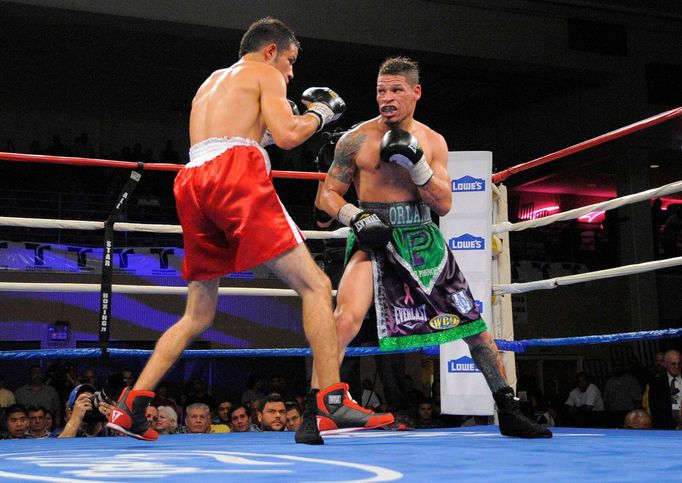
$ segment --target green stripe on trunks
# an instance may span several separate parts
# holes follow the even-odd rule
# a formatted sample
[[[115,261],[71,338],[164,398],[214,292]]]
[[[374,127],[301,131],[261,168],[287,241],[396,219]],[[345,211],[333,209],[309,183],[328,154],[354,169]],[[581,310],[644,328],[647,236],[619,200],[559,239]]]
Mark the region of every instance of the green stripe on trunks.
[[[458,327],[441,332],[436,332],[428,334],[420,334],[405,336],[383,338],[379,340],[379,347],[381,351],[393,351],[397,350],[438,345],[481,333],[487,329],[486,323],[481,319],[464,324]]]

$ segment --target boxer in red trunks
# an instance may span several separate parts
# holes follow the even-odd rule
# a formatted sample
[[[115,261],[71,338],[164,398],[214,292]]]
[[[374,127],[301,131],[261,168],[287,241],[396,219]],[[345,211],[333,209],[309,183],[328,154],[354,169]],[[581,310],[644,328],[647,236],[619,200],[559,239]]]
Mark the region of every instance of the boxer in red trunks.
[[[242,270],[264,263],[301,296],[304,330],[313,351],[313,364],[320,384],[310,392],[303,423],[296,434],[296,442],[308,444],[323,444],[316,422],[316,413],[321,412],[338,426],[368,428],[392,424],[393,416],[373,413],[356,405],[347,394],[347,386],[339,381],[337,337],[331,306],[331,283],[314,261],[303,243],[303,237],[283,207],[272,186],[269,157],[260,145],[260,140],[269,140],[285,150],[298,146],[327,123],[337,119],[346,107],[343,100],[330,89],[322,87],[308,88],[301,99],[308,109],[301,115],[295,115],[286,97],[287,84],[293,77],[293,65],[298,57],[299,43],[292,31],[278,19],[266,18],[253,23],[241,39],[239,61],[230,67],[216,71],[202,84],[193,100],[190,118],[190,161],[176,178],[174,189],[185,245],[183,275],[188,281],[188,299],[184,316],[161,336],[152,355],[132,389],[126,389],[110,414],[108,426],[138,439],[155,440],[159,436],[147,423],[144,410],[154,396],[153,389],[192,341],[210,327],[215,315],[220,277],[228,272]]]

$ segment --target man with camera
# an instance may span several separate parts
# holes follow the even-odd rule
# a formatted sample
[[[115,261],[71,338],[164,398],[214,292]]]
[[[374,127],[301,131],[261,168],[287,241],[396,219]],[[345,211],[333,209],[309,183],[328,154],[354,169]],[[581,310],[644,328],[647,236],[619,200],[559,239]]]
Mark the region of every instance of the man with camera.
[[[51,435],[51,437],[67,438],[80,437],[87,437],[110,436],[111,434],[106,427],[107,417],[113,407],[111,403],[107,401],[102,397],[102,393],[97,391],[95,387],[87,383],[76,386],[71,392],[66,404],[65,420],[66,422],[65,427],[56,429]]]

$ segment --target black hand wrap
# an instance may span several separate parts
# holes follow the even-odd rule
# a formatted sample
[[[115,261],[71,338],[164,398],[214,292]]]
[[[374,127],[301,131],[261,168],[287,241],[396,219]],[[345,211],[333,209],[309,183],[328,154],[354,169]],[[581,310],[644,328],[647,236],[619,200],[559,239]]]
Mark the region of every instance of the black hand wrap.
[[[332,218],[327,212],[316,207],[314,207],[314,218],[317,223],[324,224],[329,222],[333,220],[333,216]]]
[[[378,213],[372,211],[362,210],[351,219],[350,226],[354,233],[362,250],[367,251],[384,249],[390,240],[391,236],[391,228],[389,223]]]

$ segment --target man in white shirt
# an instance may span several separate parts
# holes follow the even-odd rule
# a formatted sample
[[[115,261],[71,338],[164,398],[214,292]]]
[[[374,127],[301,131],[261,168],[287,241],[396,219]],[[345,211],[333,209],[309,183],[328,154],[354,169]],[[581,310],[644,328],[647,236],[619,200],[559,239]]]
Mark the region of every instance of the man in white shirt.
[[[570,393],[568,398],[565,403],[575,424],[580,426],[587,425],[586,423],[594,418],[586,417],[586,413],[590,413],[594,411],[604,411],[604,405],[599,388],[595,385],[589,382],[589,377],[587,373],[583,372],[576,373],[576,387]]]

